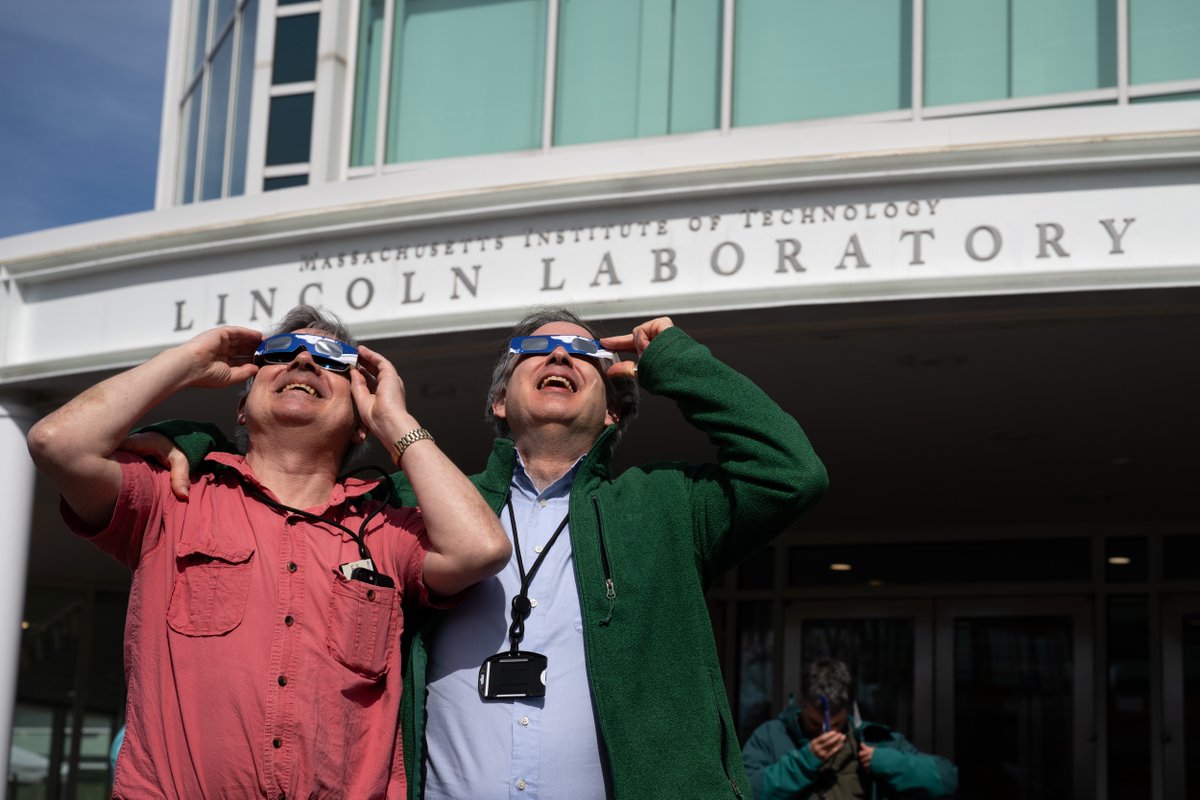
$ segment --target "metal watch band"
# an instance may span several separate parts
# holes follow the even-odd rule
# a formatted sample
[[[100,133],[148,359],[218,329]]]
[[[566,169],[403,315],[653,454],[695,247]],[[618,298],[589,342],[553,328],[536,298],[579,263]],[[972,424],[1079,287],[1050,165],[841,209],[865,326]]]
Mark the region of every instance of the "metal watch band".
[[[424,439],[433,441],[433,437],[427,429],[419,427],[406,434],[394,442],[394,461],[398,467],[402,458],[408,447],[417,441]]]

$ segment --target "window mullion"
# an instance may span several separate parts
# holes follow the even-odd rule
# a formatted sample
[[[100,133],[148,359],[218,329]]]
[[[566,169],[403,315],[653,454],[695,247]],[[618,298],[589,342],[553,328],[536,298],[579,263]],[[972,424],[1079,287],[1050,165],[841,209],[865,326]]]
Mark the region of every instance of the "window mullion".
[[[386,162],[386,140],[390,110],[390,87],[392,75],[392,55],[394,50],[397,25],[396,20],[396,6],[404,0],[395,0],[385,3],[383,32],[381,45],[379,93],[376,126],[374,165],[376,174],[380,174]]]
[[[722,34],[721,78],[720,95],[720,132],[727,133],[732,129],[732,94],[734,43],[735,0],[724,0]]]
[[[557,52],[559,0],[548,0],[544,76],[544,88],[541,148],[543,152],[549,151],[553,143],[555,103],[557,74]]]

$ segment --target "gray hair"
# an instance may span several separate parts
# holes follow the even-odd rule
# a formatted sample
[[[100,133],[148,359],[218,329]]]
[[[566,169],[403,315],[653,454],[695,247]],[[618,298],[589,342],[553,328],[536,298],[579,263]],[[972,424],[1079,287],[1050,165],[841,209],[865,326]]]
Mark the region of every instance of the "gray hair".
[[[352,346],[359,345],[344,323],[333,313],[307,304],[300,304],[288,311],[271,330],[268,336],[293,332],[304,329],[315,330]],[[370,438],[362,442],[348,447],[341,463],[343,469],[350,463],[366,454],[370,447]],[[239,452],[245,455],[249,445],[249,433],[243,425],[235,427],[234,440]],[[241,396],[245,397],[249,392],[255,379],[251,377],[246,383]]]
[[[517,323],[509,333],[503,343],[499,358],[493,370],[491,384],[487,393],[485,415],[499,437],[510,438],[511,432],[507,421],[495,415],[493,405],[506,390],[507,384],[520,356],[509,352],[509,340],[516,337],[528,335],[544,325],[556,322],[564,322],[582,327],[593,338],[599,339],[602,335],[597,327],[585,321],[568,308],[549,306],[536,309]],[[605,386],[609,411],[616,411],[617,420],[614,447],[618,443],[636,416],[638,408],[638,387],[635,380],[627,378],[611,378],[601,369],[601,377]]]
[[[850,706],[853,699],[853,678],[850,668],[844,662],[831,659],[820,659],[809,663],[801,673],[801,697],[804,702],[816,707],[820,707],[820,699],[823,695],[829,701],[830,711],[835,713]]]

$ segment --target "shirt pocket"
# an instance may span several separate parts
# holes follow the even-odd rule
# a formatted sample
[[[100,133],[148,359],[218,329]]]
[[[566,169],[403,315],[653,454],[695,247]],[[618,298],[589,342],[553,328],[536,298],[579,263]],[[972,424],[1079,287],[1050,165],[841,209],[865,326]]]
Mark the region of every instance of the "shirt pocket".
[[[243,619],[250,587],[253,547],[224,544],[212,541],[194,542],[182,541],[176,552],[176,574],[167,616],[168,623],[173,630],[188,636],[215,636],[224,634],[236,628]]]
[[[377,680],[387,672],[392,648],[397,647],[398,629],[402,616],[399,591],[394,588],[382,587],[355,580],[347,580],[337,573],[330,601],[328,620],[328,650],[336,661],[348,669],[368,679]]]

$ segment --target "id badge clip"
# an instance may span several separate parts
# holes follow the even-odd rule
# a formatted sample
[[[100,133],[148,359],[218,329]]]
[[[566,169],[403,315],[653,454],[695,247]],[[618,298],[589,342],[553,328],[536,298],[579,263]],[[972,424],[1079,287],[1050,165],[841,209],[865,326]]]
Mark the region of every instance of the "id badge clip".
[[[484,660],[479,670],[478,687],[481,698],[485,700],[507,700],[545,696],[547,657],[541,654],[525,651],[514,651],[496,654]]]

